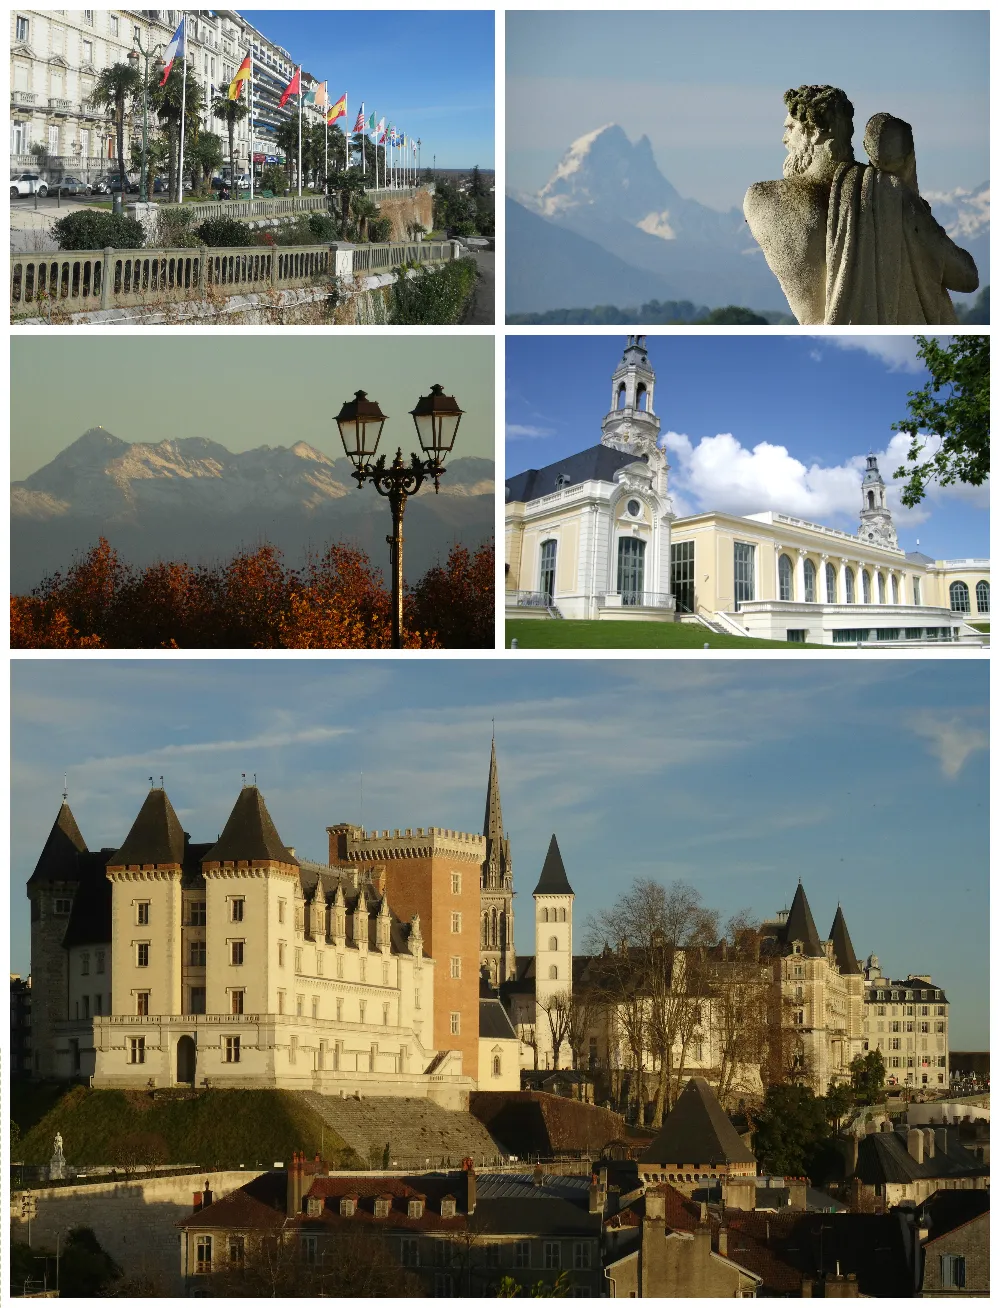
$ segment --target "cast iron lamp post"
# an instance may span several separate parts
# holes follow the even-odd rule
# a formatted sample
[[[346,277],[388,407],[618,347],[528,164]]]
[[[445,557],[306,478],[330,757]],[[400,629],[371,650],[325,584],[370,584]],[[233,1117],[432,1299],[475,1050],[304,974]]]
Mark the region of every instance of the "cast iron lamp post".
[[[411,413],[424,457],[411,452],[409,465],[405,463],[400,446],[389,467],[384,454],[374,461],[386,418],[376,402],[369,400],[364,391],[357,391],[352,401],[345,402],[336,419],[345,452],[356,468],[352,474],[360,488],[366,480],[372,481],[378,493],[390,501],[394,534],[385,538],[390,547],[390,564],[392,575],[392,648],[402,648],[402,521],[408,496],[417,493],[426,478],[433,478],[436,493],[445,470],[444,463],[453,446],[463,412],[452,397],[444,395],[442,386],[434,384],[429,395],[420,398]]]
[[[145,203],[149,198],[147,163],[147,143],[148,127],[147,94],[149,75],[150,59],[164,47],[161,42],[147,51],[142,46],[137,34],[134,38],[135,49],[128,53],[128,61],[137,70],[140,54],[144,61],[143,90],[142,94],[143,108],[142,157],[140,200]],[[162,60],[158,58],[154,68],[158,69],[164,67]],[[125,178],[121,178],[122,194],[124,195]]]

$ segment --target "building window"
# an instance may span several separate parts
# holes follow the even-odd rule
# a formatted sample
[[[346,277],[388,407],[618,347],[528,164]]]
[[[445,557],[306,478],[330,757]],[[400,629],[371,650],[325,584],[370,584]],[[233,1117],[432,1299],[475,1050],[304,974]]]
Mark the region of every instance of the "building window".
[[[290,1064],[295,1064],[297,1061],[298,1039],[297,1035],[290,1035],[288,1058]]]
[[[450,1273],[440,1272],[435,1272],[434,1281],[434,1293],[435,1297],[451,1297],[453,1294],[453,1280]]]
[[[540,577],[539,588],[543,595],[547,604],[551,604],[555,593],[557,541],[553,540],[547,540],[541,544],[540,557]]]
[[[953,612],[966,613],[970,612],[970,599],[968,586],[963,581],[954,581],[950,587],[950,607]]]
[[[737,607],[742,602],[752,601],[755,596],[755,568],[754,564],[755,546],[748,543],[734,542],[734,596]]]
[[[499,1268],[501,1264],[501,1245],[496,1242],[492,1242],[486,1245],[485,1254],[485,1262],[487,1267],[493,1269]]]
[[[786,629],[786,640],[790,643],[805,643],[807,633],[806,629]]]
[[[228,1245],[229,1261],[230,1265],[239,1266],[243,1264],[245,1257],[245,1237],[236,1235],[233,1235],[228,1237]]]
[[[207,921],[205,901],[193,901],[190,905],[190,918],[189,925],[195,927],[204,927]]]
[[[224,1061],[228,1064],[240,1063],[240,1036],[226,1036],[224,1046]]]
[[[574,1270],[589,1270],[591,1267],[591,1245],[587,1242],[580,1241],[574,1243]]]
[[[80,962],[80,972],[83,977],[89,975],[90,969],[90,960],[89,953],[85,953],[81,955]]]
[[[559,942],[557,936],[551,936],[548,940],[548,947],[550,951],[557,951],[559,948]]]
[[[336,1008],[336,1020],[339,1022],[343,1020],[343,1004],[344,1002],[342,998],[337,998],[335,1002]]]
[[[643,604],[645,541],[633,536],[619,538],[617,566],[617,589],[623,605],[634,606]]]
[[[362,999],[359,1002],[359,1020],[364,1025],[366,1017],[366,1000]]]
[[[977,611],[981,614],[988,614],[990,611],[990,586],[988,582],[984,581],[979,581],[976,586],[976,591]]]
[[[849,567],[845,568],[845,603],[852,604],[855,602],[855,579],[853,570]]]
[[[231,991],[231,1013],[234,1015],[242,1015],[244,1011],[244,1001],[245,991],[242,989],[235,989]]]
[[[318,1019],[319,1015],[319,998],[314,996],[311,1000],[311,1015],[314,1020]]]
[[[145,1060],[145,1037],[131,1037],[129,1040],[129,1064],[143,1064]]]
[[[401,1262],[404,1267],[410,1267],[414,1268],[419,1266],[419,1240],[415,1237],[403,1237],[400,1242]]]
[[[285,966],[286,956],[286,946],[285,942],[278,942],[278,966],[283,968]]]
[[[543,1262],[545,1270],[557,1270],[561,1268],[560,1247],[559,1242],[551,1241],[544,1242],[543,1257]]]
[[[83,11],[85,24],[92,26],[94,25],[94,11],[87,11]]]
[[[531,1264],[530,1255],[530,1242],[526,1240],[515,1241],[513,1248],[513,1264],[515,1268],[529,1268]]]
[[[294,966],[296,974],[302,974],[302,948],[296,948],[294,952]]]
[[[942,1288],[964,1289],[966,1284],[966,1261],[964,1256],[958,1255],[940,1255],[940,1280]]]
[[[362,955],[359,961],[360,971],[360,981],[366,982],[367,962],[366,956]]]
[[[871,577],[867,570],[863,570],[861,575],[862,583],[863,604],[869,604],[872,602],[872,598]]]
[[[502,1074],[502,1061],[500,1055],[494,1055],[492,1062],[492,1074],[494,1078],[499,1078]]]
[[[383,1003],[383,1026],[388,1026],[390,1017],[390,1003]]]
[[[296,1016],[301,1017],[303,1014],[304,997],[301,993],[296,996]]]
[[[451,931],[454,935],[460,933],[462,928],[462,914],[459,912],[452,912],[450,916],[451,926]]]
[[[234,898],[231,902],[231,920],[235,922],[240,922],[244,920],[244,914],[245,900],[242,898]]]
[[[460,1034],[460,1012],[450,1012],[450,1031],[451,1035],[456,1036]]]
[[[286,901],[283,899],[278,899],[278,920],[279,924],[283,924],[285,921],[286,907]]]
[[[336,960],[336,975],[338,979],[343,979],[344,973],[344,959],[343,955],[338,953]]]
[[[196,1273],[201,1274],[207,1274],[212,1272],[212,1245],[213,1237],[209,1235],[198,1236],[196,1243]]]
[[[71,900],[64,898],[57,898],[54,902],[54,913],[61,916],[70,914],[71,909]]]
[[[143,901],[136,904],[137,916],[136,920],[138,925],[149,925],[149,912],[150,906],[148,901]]]
[[[916,577],[912,577],[912,584],[913,602],[915,606],[919,606],[921,604],[920,591],[920,579]]]
[[[671,545],[671,586],[675,599],[677,612],[693,612],[695,607],[694,584],[694,541],[685,541]]]
[[[136,1015],[144,1017],[149,1015],[149,1006],[150,992],[146,991],[136,992]]]
[[[899,580],[894,574],[891,579],[892,597],[893,604],[899,604]]]
[[[242,966],[244,961],[244,940],[230,940],[231,952],[231,966]]]
[[[119,37],[119,20],[118,16],[112,15],[110,17],[110,35],[114,37]]]
[[[451,872],[451,893],[458,896],[461,892],[461,872]]]
[[[83,61],[85,65],[92,65],[93,61],[93,42],[88,40],[83,40],[82,44],[83,50]]]
[[[803,568],[804,584],[804,598],[807,603],[816,603],[816,572],[814,563],[808,557],[804,562]]]
[[[460,956],[452,956],[450,959],[450,975],[452,979],[460,979],[462,974],[461,963],[462,961]]]
[[[205,1014],[206,1008],[206,987],[190,987],[190,1012],[194,1015],[200,1015]]]
[[[16,16],[16,40],[19,42],[28,42],[29,36],[29,21],[26,17]]]
[[[202,967],[206,966],[206,941],[191,941],[189,947],[190,966],[195,967]]]
[[[136,961],[138,967],[148,967],[149,963],[149,949],[150,947],[148,942],[142,942],[136,944]]]
[[[878,601],[881,604],[885,604],[886,600],[886,590],[884,573],[883,575],[880,571],[877,575]]]
[[[283,1015],[285,1012],[286,992],[283,990],[277,990],[277,1010],[279,1015]]]

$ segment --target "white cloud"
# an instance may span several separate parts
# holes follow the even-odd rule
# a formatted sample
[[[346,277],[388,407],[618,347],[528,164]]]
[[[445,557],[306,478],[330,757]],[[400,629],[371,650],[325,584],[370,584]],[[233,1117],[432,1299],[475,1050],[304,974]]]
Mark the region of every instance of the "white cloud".
[[[924,369],[924,365],[917,355],[917,342],[912,336],[862,336],[838,334],[814,338],[842,350],[862,351],[882,361],[890,372],[921,373]]]
[[[246,739],[230,739],[161,746],[139,754],[107,756],[87,759],[82,766],[89,771],[101,769],[127,769],[161,760],[226,753],[258,751],[324,743],[335,738],[353,733],[353,727],[311,727],[305,729],[276,732],[264,732]]]
[[[943,777],[953,780],[959,775],[968,757],[975,752],[988,749],[988,732],[986,728],[974,726],[957,717],[944,717],[927,712],[914,716],[909,723],[912,730],[927,741],[929,752],[939,760]]]
[[[508,439],[533,438],[539,438],[548,436],[552,434],[552,429],[532,425],[512,423],[506,423],[506,435]]]

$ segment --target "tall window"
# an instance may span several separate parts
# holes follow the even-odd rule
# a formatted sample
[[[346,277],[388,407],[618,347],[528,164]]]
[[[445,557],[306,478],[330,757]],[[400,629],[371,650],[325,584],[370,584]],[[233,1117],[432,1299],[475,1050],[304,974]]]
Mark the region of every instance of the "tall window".
[[[196,1246],[196,1269],[199,1274],[206,1274],[212,1272],[212,1235],[202,1235],[197,1237]]]
[[[231,1064],[240,1062],[240,1036],[225,1036],[224,1057],[224,1061]]]
[[[861,575],[863,603],[869,605],[872,601],[872,596],[871,577],[867,570],[863,570]]]
[[[112,15],[110,18],[110,34],[114,37],[118,37],[119,33],[119,20],[118,16]]]
[[[808,557],[804,562],[803,570],[804,582],[804,598],[807,603],[816,603],[816,571],[814,563]]]
[[[196,1015],[205,1013],[206,1009],[206,989],[204,986],[198,987],[192,986],[190,989],[190,1013]]]
[[[149,1016],[149,1004],[150,992],[146,991],[141,991],[136,993],[136,1012],[137,1016]]]
[[[754,559],[755,547],[751,544],[740,542],[734,542],[734,596],[737,607],[741,602],[748,602],[753,600],[755,596],[755,576]]]
[[[984,580],[978,582],[976,586],[976,591],[977,611],[981,614],[988,614],[990,611],[990,584]]]
[[[886,601],[886,593],[885,576],[880,571],[877,575],[878,595],[878,602],[883,605]]]
[[[950,609],[955,612],[966,613],[970,612],[970,598],[968,586],[962,580],[951,583],[950,590]]]
[[[677,612],[693,612],[695,607],[694,584],[694,540],[671,544],[671,588],[676,600]]]
[[[207,921],[205,901],[192,901],[190,905],[190,926],[205,926]]]
[[[131,1037],[129,1040],[129,1064],[143,1064],[145,1060],[145,1037]]]
[[[892,599],[893,604],[899,604],[899,581],[897,576],[893,575],[891,579]]]
[[[541,544],[540,559],[540,577],[539,588],[548,603],[552,602],[555,591],[555,575],[557,544],[556,540],[547,540]]]
[[[828,562],[825,567],[826,603],[831,604],[836,603],[837,588],[836,581],[836,570],[833,564]]]
[[[97,950],[95,958],[96,964],[95,970],[97,974],[104,974],[105,970],[105,950]]]
[[[451,1035],[456,1036],[460,1034],[460,1012],[450,1012],[450,1031]]]
[[[501,1057],[500,1055],[494,1055],[492,1062],[492,1077],[499,1078],[502,1072]]]
[[[544,1244],[544,1266],[546,1270],[557,1270],[561,1267],[560,1248],[559,1243],[554,1241],[546,1241]]]
[[[461,965],[462,961],[460,956],[452,956],[450,960],[450,975],[452,979],[460,979],[462,974]]]
[[[451,931],[454,935],[460,933],[462,928],[462,916],[460,912],[454,912],[450,914]]]
[[[231,920],[235,922],[240,922],[244,920],[244,914],[245,900],[242,898],[234,898],[231,902]]]
[[[190,950],[190,966],[195,967],[202,967],[206,966],[206,941],[191,941],[189,946]]]
[[[555,965],[550,965],[549,970],[549,979],[554,980],[558,979],[558,967]]]
[[[29,21],[26,17],[16,16],[16,40],[19,42],[27,42],[29,38]]]
[[[853,568],[845,567],[845,603],[852,604],[855,602],[855,578]]]
[[[623,605],[641,605],[643,600],[645,542],[635,537],[629,536],[619,538],[617,574],[617,587]]]
[[[455,895],[461,894],[461,872],[451,872],[451,893]]]
[[[778,578],[779,600],[791,601],[793,593],[793,582],[792,578],[793,570],[791,561],[787,555],[781,554],[778,561]]]
[[[513,1254],[514,1252],[514,1268],[526,1268],[530,1267],[530,1242],[526,1240],[519,1240],[514,1243]]]
[[[149,967],[149,949],[150,947],[148,942],[142,942],[137,944],[137,967]]]
[[[235,989],[231,991],[231,1011],[233,1015],[242,1015],[244,1011],[244,1001],[245,991],[242,989]]]
[[[958,1255],[940,1255],[940,1278],[942,1288],[964,1289],[966,1284],[966,1260],[964,1256]]]
[[[90,957],[88,952],[81,955],[81,968],[80,966],[81,975],[85,976],[89,975],[90,969]]]
[[[244,941],[240,940],[234,940],[230,942],[231,946],[231,964],[234,966],[241,966],[244,961]]]
[[[137,903],[137,924],[142,925],[149,925],[149,912],[150,906],[148,901]]]

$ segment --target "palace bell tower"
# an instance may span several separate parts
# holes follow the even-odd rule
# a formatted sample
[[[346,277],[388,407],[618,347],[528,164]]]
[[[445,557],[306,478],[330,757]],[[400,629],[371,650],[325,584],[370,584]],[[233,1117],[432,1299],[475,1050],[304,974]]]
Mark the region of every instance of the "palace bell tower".
[[[629,336],[622,358],[612,377],[611,409],[602,423],[602,444],[626,452],[634,452],[637,458],[657,450],[660,422],[653,410],[655,374],[648,360],[645,336]]]
[[[885,484],[879,471],[876,456],[870,452],[867,456],[867,467],[862,483],[862,506],[857,537],[868,544],[883,548],[899,549],[895,528],[885,499]]]

